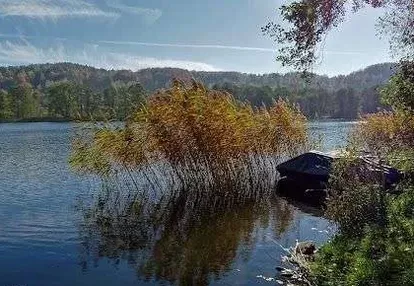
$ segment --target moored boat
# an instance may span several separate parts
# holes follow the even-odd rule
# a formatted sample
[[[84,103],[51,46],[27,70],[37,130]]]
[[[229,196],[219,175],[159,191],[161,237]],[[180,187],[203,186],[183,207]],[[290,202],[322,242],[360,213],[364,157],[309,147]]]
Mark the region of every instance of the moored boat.
[[[283,195],[302,200],[308,203],[315,204],[319,204],[323,203],[328,194],[328,185],[329,179],[332,169],[333,163],[342,156],[340,152],[336,151],[329,153],[324,153],[316,151],[309,151],[278,165],[277,168],[281,178],[278,183],[277,188],[277,192]],[[358,157],[358,164],[364,171],[369,173],[371,177],[381,178],[384,188],[388,189],[398,182],[402,174],[396,169],[378,162],[371,156],[365,155]]]

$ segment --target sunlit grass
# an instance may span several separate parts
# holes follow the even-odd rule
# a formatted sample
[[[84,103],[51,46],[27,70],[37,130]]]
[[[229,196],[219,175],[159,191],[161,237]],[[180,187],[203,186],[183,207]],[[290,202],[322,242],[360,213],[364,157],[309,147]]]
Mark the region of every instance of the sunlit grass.
[[[98,128],[92,137],[80,137],[75,140],[71,164],[78,171],[95,173],[103,177],[122,176],[133,189],[145,182],[145,186],[160,196],[165,195],[165,190],[183,192],[192,196],[194,200],[211,196],[225,198],[258,198],[272,191],[277,177],[276,164],[283,158],[300,152],[306,148],[308,140],[307,136],[306,119],[298,109],[284,101],[278,101],[270,108],[253,109],[249,104],[237,102],[230,94],[207,89],[201,84],[194,82],[189,86],[176,80],[170,89],[160,91],[149,97],[145,105],[133,115],[123,128],[116,128],[109,126]]]

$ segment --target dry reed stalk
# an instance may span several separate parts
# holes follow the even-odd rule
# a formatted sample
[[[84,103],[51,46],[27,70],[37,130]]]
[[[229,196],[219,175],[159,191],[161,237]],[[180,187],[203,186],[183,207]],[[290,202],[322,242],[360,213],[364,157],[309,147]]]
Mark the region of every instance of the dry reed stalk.
[[[268,195],[273,189],[276,173],[275,167],[282,158],[301,152],[306,148],[307,138],[306,119],[296,108],[283,101],[278,101],[269,109],[264,108],[254,109],[248,104],[238,102],[227,93],[209,90],[195,81],[190,87],[181,82],[175,81],[170,89],[159,91],[149,98],[147,102],[123,128],[104,127],[97,130],[91,140],[79,140],[75,142],[72,163],[79,171],[94,172],[102,176],[125,173],[132,188],[139,189],[145,185],[160,197],[166,192],[181,192],[194,195],[195,200],[206,197],[222,200],[238,198],[255,199]]]

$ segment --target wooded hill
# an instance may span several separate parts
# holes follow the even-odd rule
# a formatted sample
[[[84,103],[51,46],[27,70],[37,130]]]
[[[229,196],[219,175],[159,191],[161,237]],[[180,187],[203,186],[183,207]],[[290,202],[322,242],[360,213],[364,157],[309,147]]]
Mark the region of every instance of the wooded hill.
[[[392,74],[394,64],[388,63],[374,65],[348,75],[332,77],[316,75],[309,81],[304,80],[298,73],[276,74],[278,73],[260,75],[232,72],[199,72],[173,68],[161,68],[145,69],[134,72],[126,70],[105,70],[72,63],[57,63],[0,68],[0,120],[59,119],[73,120],[106,119],[123,119],[134,108],[141,103],[146,96],[157,89],[168,87],[173,78],[185,80],[197,79],[210,88],[221,89],[231,92],[237,99],[246,100],[255,106],[268,105],[275,99],[282,97],[298,104],[308,118],[356,118],[359,114],[375,112],[382,107],[379,100],[378,87],[386,83]]]

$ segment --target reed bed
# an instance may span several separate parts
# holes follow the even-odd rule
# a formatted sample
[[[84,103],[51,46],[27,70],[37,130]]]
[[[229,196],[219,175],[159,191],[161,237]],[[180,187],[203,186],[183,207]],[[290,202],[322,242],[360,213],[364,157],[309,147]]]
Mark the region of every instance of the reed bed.
[[[284,101],[277,101],[272,108],[253,109],[249,104],[237,102],[230,94],[207,89],[194,81],[190,86],[176,80],[171,88],[157,92],[122,126],[110,124],[98,126],[80,133],[75,140],[71,163],[74,168],[80,172],[96,174],[102,179],[103,187],[91,205],[83,208],[85,218],[81,229],[84,251],[83,266],[87,267],[88,255],[96,262],[102,257],[108,257],[118,262],[121,257],[137,268],[137,274],[145,278],[153,277],[184,285],[207,285],[212,273],[218,275],[226,271],[242,246],[248,254],[249,245],[254,245],[254,232],[258,225],[272,223],[268,211],[276,218],[271,226],[277,234],[285,232],[293,218],[293,207],[282,199],[264,201],[272,194],[277,180],[276,165],[283,159],[303,151],[308,146],[306,119],[297,108]]]
[[[156,201],[167,196],[171,199],[184,195],[196,206],[201,199],[211,204],[231,204],[234,200],[247,199],[259,199],[271,193],[277,180],[276,164],[283,158],[290,157],[306,149],[308,145],[306,119],[297,108],[282,100],[276,101],[272,107],[255,109],[246,103],[237,102],[229,93],[206,89],[202,84],[195,82],[189,85],[176,80],[169,89],[159,91],[148,98],[146,103],[121,127],[105,125],[98,128],[91,134],[79,136],[75,140],[71,163],[74,168],[80,172],[93,173],[103,178],[120,181],[127,189],[144,192],[146,198]]]

